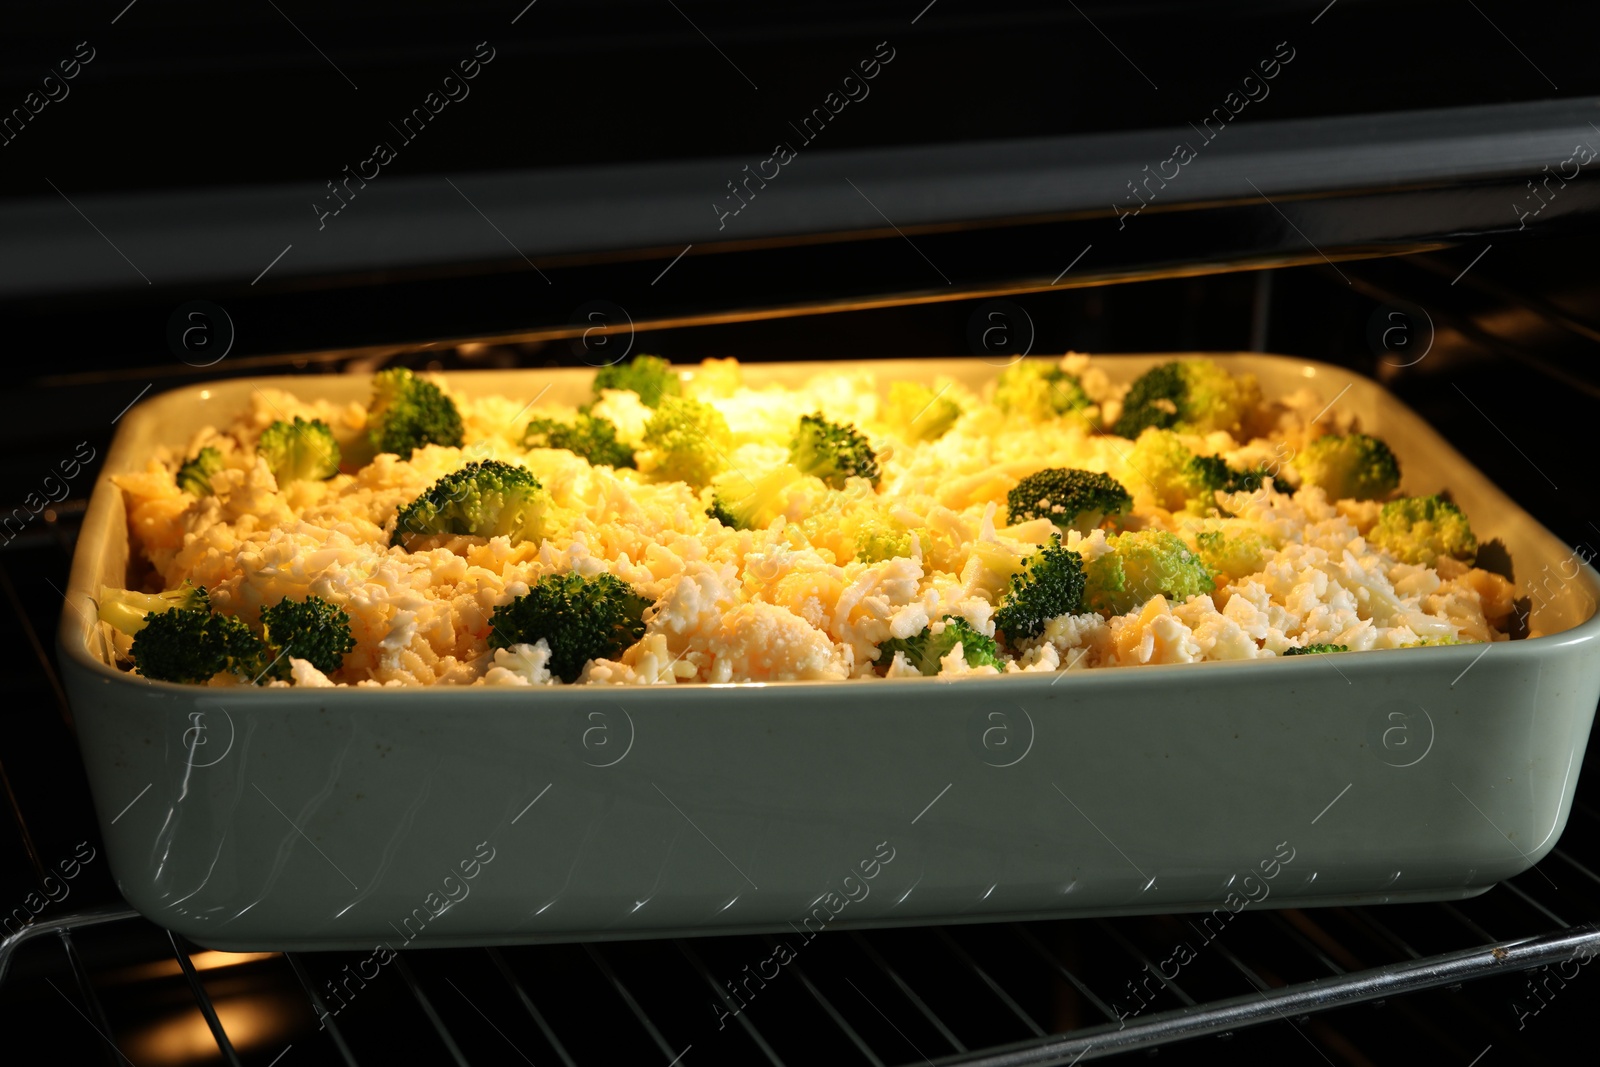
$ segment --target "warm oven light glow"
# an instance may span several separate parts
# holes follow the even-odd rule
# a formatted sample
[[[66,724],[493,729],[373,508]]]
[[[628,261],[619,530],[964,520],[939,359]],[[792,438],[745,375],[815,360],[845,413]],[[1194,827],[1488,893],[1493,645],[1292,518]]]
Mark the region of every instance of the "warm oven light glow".
[[[197,1007],[189,1007],[184,1011],[150,1023],[130,1033],[120,1043],[126,1058],[142,1067],[216,1062],[218,1049],[207,1022]],[[245,1054],[276,1041],[284,1042],[283,1035],[296,1027],[295,1005],[288,999],[270,996],[220,997],[214,1002],[218,1018],[236,1050]]]
[[[263,952],[231,953],[212,950],[202,950],[191,954],[190,959],[196,970],[202,972],[230,967],[275,957],[279,953]],[[181,969],[177,959],[165,959],[118,970],[106,976],[108,982],[143,981],[182,975]]]
[[[191,963],[197,971],[203,971],[232,966],[275,957],[279,953],[271,952],[256,952],[234,953],[211,950],[203,950],[190,956]]]

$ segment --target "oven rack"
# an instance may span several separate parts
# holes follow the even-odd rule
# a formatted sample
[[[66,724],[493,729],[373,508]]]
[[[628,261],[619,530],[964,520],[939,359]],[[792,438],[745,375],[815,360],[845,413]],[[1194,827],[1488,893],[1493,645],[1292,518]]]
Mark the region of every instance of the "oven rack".
[[[1187,1004],[1124,1024],[1073,972],[1039,945],[1030,924],[1013,924],[1008,932],[1034,949],[1099,1008],[1107,1022],[1049,1035],[963,950],[952,942],[951,949],[1035,1037],[979,1050],[967,1048],[863,933],[846,934],[905,997],[891,1008],[917,1012],[944,1037],[946,1051],[933,1060],[871,999],[861,992],[861,1004],[880,1015],[903,1041],[868,1041],[844,1012],[861,1007],[835,1003],[798,967],[795,978],[865,1063],[877,1065],[928,1063],[974,1067],[1050,1067],[1156,1048],[1205,1035],[1229,1038],[1243,1029],[1281,1021],[1301,1031],[1315,1014],[1429,990],[1460,989],[1465,982],[1537,970],[1600,954],[1600,924],[1589,923],[1546,934],[1480,945],[1346,973],[1323,956],[1331,976],[1275,987],[1231,952],[1228,961],[1255,989],[1250,993],[1196,1003],[1173,982],[1167,986]],[[81,910],[31,927],[0,944],[0,973],[23,943],[56,935],[86,1003],[81,1007],[56,990],[106,1041],[115,1058],[131,1063],[106,1033],[107,1009],[77,957],[73,933],[108,923],[145,920],[123,904]],[[554,1012],[542,1011],[505,958],[537,949],[474,949],[482,974],[497,973],[547,1044],[549,1052],[568,1067],[584,1062],[608,1062],[611,1053],[579,1061],[549,1023]],[[607,959],[619,946],[578,945],[616,992],[616,1014],[627,1012],[672,1065],[683,1061],[695,1043],[676,1048]],[[244,1062],[193,962],[193,948],[167,932],[171,954],[216,1045],[217,1061],[235,1066]],[[496,1062],[494,1058],[469,1059],[415,972],[421,968],[398,959],[397,970],[417,1010],[429,1022],[440,1063]],[[745,1039],[735,1057],[711,1055],[715,1062],[788,1063],[754,1021],[739,1016]],[[686,972],[669,980],[703,980],[710,995],[733,1007],[689,941],[673,941]],[[314,987],[305,953],[281,953],[313,1015],[320,1018],[330,1006]],[[367,1063],[333,1017],[325,1030],[330,1062]],[[464,992],[461,996],[514,1051],[527,1056]],[[933,927],[925,933],[936,939],[950,940],[950,932]],[[1130,962],[1151,962],[1127,943]],[[427,958],[442,950],[420,950],[407,955]]]
[[[727,987],[772,953],[773,939],[748,936],[462,950],[413,950],[397,955],[392,974],[351,980],[364,958],[360,953],[220,954],[197,948],[140,917],[110,891],[92,905],[42,917],[0,943],[0,1018],[55,1018],[57,1039],[116,1063],[371,1063],[403,1051],[430,1063],[593,1062],[752,1063],[979,1064],[994,1067],[1074,1063],[1161,1048],[1166,1059],[1213,1055],[1220,1037],[1231,1051],[1318,1062],[1370,1063],[1373,1047],[1452,1048],[1466,1062],[1532,1025],[1564,981],[1552,966],[1600,954],[1600,813],[1579,801],[1562,844],[1538,866],[1471,900],[1442,904],[1245,912],[1171,979],[1156,976],[1171,945],[1200,937],[1181,915],[875,930],[822,937],[767,986]],[[12,713],[47,721],[51,693],[61,714],[56,761],[76,761],[65,729],[67,712],[42,635],[51,634],[81,506],[60,506],[30,540],[0,557],[0,594],[31,652],[32,679],[6,675]],[[0,861],[41,874],[40,849],[4,760],[0,761],[19,846]],[[185,1034],[184,1056],[162,1058],[163,1034]],[[80,833],[95,834],[85,801]],[[1538,984],[1523,974],[1542,967]]]

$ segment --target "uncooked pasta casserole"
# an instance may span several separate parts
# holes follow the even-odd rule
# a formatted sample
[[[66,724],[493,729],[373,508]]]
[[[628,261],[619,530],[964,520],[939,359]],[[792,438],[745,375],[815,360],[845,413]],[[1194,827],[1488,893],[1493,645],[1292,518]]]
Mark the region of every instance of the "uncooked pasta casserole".
[[[905,381],[825,367],[797,386],[748,387],[734,359],[677,368],[649,355],[597,371],[587,403],[562,408],[533,395],[465,397],[426,375],[395,367],[375,374],[369,402],[340,404],[262,387],[227,421],[115,478],[126,505],[132,562],[126,588],[100,589],[99,612],[118,660],[149,680],[216,686],[639,685],[1002,675],[1355,652],[1508,640],[1519,621],[1507,578],[1475,565],[1478,546],[1467,517],[1445,493],[1408,496],[1403,458],[1312,391],[1265,397],[1257,381],[1204,359],[1175,360],[1119,383],[1089,356],[1019,360],[977,390],[951,380]]]

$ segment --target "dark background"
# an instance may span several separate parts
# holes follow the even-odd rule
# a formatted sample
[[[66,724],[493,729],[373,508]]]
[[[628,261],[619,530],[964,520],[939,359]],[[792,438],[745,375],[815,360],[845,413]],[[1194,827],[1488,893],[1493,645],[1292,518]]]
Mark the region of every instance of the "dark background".
[[[872,107],[848,107],[826,134],[828,149],[970,141],[1177,126],[1201,118],[1285,39],[1298,54],[1269,97],[1244,109],[1241,122],[1593,95],[1600,83],[1591,55],[1595,17],[1584,3],[1518,5],[1499,0],[1408,2],[1343,0],[1311,26],[1322,2],[1081,2],[940,0],[911,25],[926,0],[727,1],[539,0],[511,25],[526,1],[312,5],[301,0],[224,4],[141,0],[111,25],[124,0],[28,5],[9,12],[0,54],[0,102],[9,109],[81,40],[97,51],[68,96],[7,149],[0,191],[16,198],[49,193],[44,174],[69,191],[203,188],[329,178],[360,157],[482,40],[497,51],[467,100],[405,151],[399,168],[410,174],[767,155],[774,143],[883,40],[896,49],[896,59],[872,87]],[[1519,46],[1554,82],[1517,57]],[[1513,47],[1484,15],[1512,34]]]

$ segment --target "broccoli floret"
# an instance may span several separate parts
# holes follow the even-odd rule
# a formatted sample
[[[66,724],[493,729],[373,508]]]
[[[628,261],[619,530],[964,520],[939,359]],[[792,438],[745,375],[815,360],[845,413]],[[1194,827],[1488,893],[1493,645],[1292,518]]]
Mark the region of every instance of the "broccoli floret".
[[[1349,648],[1344,645],[1328,643],[1316,643],[1287,649],[1281,654],[1285,656],[1292,656],[1344,652],[1348,652]]]
[[[1087,534],[1108,518],[1128,513],[1132,506],[1132,497],[1122,485],[1107,474],[1078,469],[1048,468],[1025,477],[1007,494],[1008,519],[1012,525],[1037,518],[1048,518],[1063,530],[1072,529]]]
[[[735,396],[744,385],[742,371],[738,360],[733,357],[719,358],[706,358],[690,373],[684,387],[689,395],[704,399],[713,398],[729,398]]]
[[[208,612],[210,608],[207,591],[187,581],[181,588],[154,594],[148,594],[102,585],[98,602],[98,618],[126,634],[135,635],[145,626],[149,615],[177,609]]]
[[[804,476],[794,465],[786,463],[752,478],[737,470],[728,471],[717,477],[713,485],[711,514],[731,528],[748,530],[765,529],[784,508],[789,488]]]
[[[255,683],[265,676],[288,679],[290,657],[306,659],[325,673],[338,669],[345,654],[355,647],[347,613],[314,595],[299,603],[286,600],[261,612],[265,636],[259,639],[240,619],[211,612],[207,591],[187,583],[183,588],[154,595],[102,587],[99,618],[135,638],[130,652],[138,672],[151,679],[199,684],[227,671]]]
[[[1093,403],[1083,389],[1079,378],[1061,369],[1058,363],[1051,359],[1025,359],[1003,370],[997,380],[994,402],[1001,411],[1021,415],[1035,422],[1042,421],[1072,412],[1082,413]]]
[[[847,530],[856,547],[854,559],[859,562],[876,563],[899,558],[910,558],[912,553],[912,533],[891,517],[876,511],[864,511],[851,517]]]
[[[135,634],[131,650],[134,665],[141,675],[155,680],[200,684],[223,672],[231,672],[254,682],[269,661],[263,644],[242,621],[234,617],[214,614],[206,609],[176,608],[147,616],[144,627]]]
[[[354,649],[356,643],[351,631],[350,617],[345,610],[319,597],[312,595],[298,602],[285,599],[274,606],[262,609],[263,641],[267,647],[265,671],[273,677],[286,679],[290,677],[290,658],[305,659],[326,675],[342,667],[345,655]]]
[[[939,391],[908,381],[895,381],[890,384],[887,400],[880,414],[883,422],[894,429],[907,441],[935,441],[948,431],[961,415],[961,409],[957,403]]]
[[[151,679],[176,682],[203,683],[229,667],[228,644],[224,630],[212,627],[213,616],[209,610],[177,609],[154,614],[135,636],[131,654],[138,672]]]
[[[505,536],[516,542],[542,539],[549,499],[540,482],[524,467],[492,460],[470,463],[447,475],[399,511],[390,544],[401,547],[407,538],[419,535],[446,534],[470,535],[488,538]]]
[[[1146,428],[1168,429],[1180,422],[1179,401],[1187,392],[1181,363],[1173,362],[1152,369],[1135,380],[1123,400],[1123,410],[1112,430],[1122,437],[1137,438]]]
[[[1228,492],[1254,492],[1263,488],[1266,479],[1275,477],[1274,471],[1263,462],[1255,467],[1242,470],[1230,467],[1224,484],[1221,488]]]
[[[1464,644],[1458,637],[1451,635],[1445,635],[1434,637],[1423,637],[1418,640],[1403,647],[1447,646]]]
[[[892,665],[896,652],[903,652],[907,662],[925,676],[937,675],[941,668],[941,659],[951,653],[958,644],[962,647],[964,661],[970,666],[993,666],[1003,670],[1004,664],[996,641],[973,628],[966,620],[958,616],[947,615],[943,619],[933,622],[910,638],[888,640],[880,645],[876,662],[881,669]]]
[[[222,470],[224,466],[222,456],[216,448],[208,446],[200,449],[196,456],[181,465],[175,476],[175,481],[178,488],[197,497],[212,495],[213,491],[210,482],[211,476]]]
[[[1253,492],[1262,488],[1265,478],[1272,476],[1272,472],[1263,464],[1254,468],[1242,470],[1232,467],[1220,456],[1197,455],[1188,460],[1182,472],[1181,482],[1199,488],[1199,495],[1191,500],[1193,505],[1210,504],[1214,501],[1214,493],[1219,490],[1231,493],[1243,491]]]
[[[1234,377],[1211,360],[1185,360],[1160,365],[1136,379],[1124,398],[1122,412],[1114,427],[1114,432],[1122,437],[1136,438],[1148,427],[1206,433],[1221,430],[1237,435],[1261,400],[1259,386],[1253,376]]]
[[[1110,538],[1111,551],[1090,562],[1085,568],[1087,577],[1086,599],[1091,609],[1109,617],[1134,611],[1158,594],[1180,602],[1193,595],[1214,591],[1215,584],[1202,559],[1175,534],[1157,530],[1123,532]]]
[[[618,468],[631,468],[635,466],[634,450],[617,440],[617,427],[610,420],[588,414],[579,414],[573,424],[565,424],[553,419],[537,418],[530,421],[525,431],[523,443],[526,448],[548,448],[568,450],[587,460],[591,465]]]
[[[1186,463],[1186,473],[1193,483],[1203,487],[1208,492],[1222,489],[1227,486],[1233,473],[1224,459],[1218,456],[1195,455]]]
[[[200,684],[225,671],[255,682],[272,660],[265,645],[240,619],[212,613],[206,590],[187,582],[183,587],[154,595],[102,586],[99,602],[99,619],[134,637],[130,653],[140,675],[157,680]]]
[[[640,469],[657,481],[683,481],[696,488],[706,486],[727,464],[726,453],[732,445],[732,434],[723,415],[709,403],[679,396],[668,396],[663,399],[645,428],[642,448],[635,454]]]
[[[650,355],[639,355],[627,363],[603,367],[597,371],[592,384],[594,397],[599,398],[603,389],[630,390],[637,394],[645,405],[653,408],[658,407],[665,396],[681,396],[682,386],[678,376],[664,359]]]
[[[1014,578],[1025,574],[1027,565],[1037,550],[1029,546],[1021,546],[1026,550],[1020,553],[1009,545],[996,541],[979,540],[971,544],[968,550],[967,566],[975,567],[970,573],[973,592],[998,603],[1011,587]],[[964,566],[961,573],[968,573]]]
[[[617,576],[602,573],[590,579],[573,573],[545,576],[532,586],[528,593],[496,608],[491,618],[490,647],[499,648],[545,640],[552,651],[548,669],[568,684],[577,680],[589,660],[614,657],[641,637],[645,628],[641,613],[650,603]]]
[[[896,513],[894,506],[871,492],[858,490],[854,492],[832,492],[800,522],[799,528],[813,547],[825,547],[835,553],[841,564],[852,558],[858,562],[875,563],[912,556],[913,533]]]
[[[1466,516],[1454,503],[1439,496],[1430,496],[1403,498],[1384,504],[1377,523],[1367,535],[1367,541],[1407,563],[1433,566],[1440,556],[1449,556],[1469,563],[1476,557],[1477,543]]]
[[[1254,532],[1245,532],[1232,536],[1220,531],[1199,532],[1196,537],[1198,555],[1208,571],[1214,575],[1234,579],[1242,578],[1260,572],[1274,547],[1264,536]]]
[[[790,521],[784,529],[786,538],[797,547],[807,545],[829,560],[842,565],[850,561],[878,563],[893,559],[912,557],[914,534],[906,519],[920,528],[922,520],[879,495],[864,481],[854,481],[841,491],[829,490],[815,477],[801,476],[763,520],[769,526],[779,507]],[[923,530],[920,542],[924,548],[930,546],[930,532]]]
[[[409,459],[414,450],[427,444],[459,447],[463,440],[463,425],[456,404],[431,382],[416,376],[406,368],[396,367],[381,371],[373,377],[374,394],[368,410],[368,435],[376,452],[397,454],[401,459]]]
[[[1082,558],[1077,552],[1067,549],[1056,538],[1025,560],[1021,573],[1012,575],[1007,595],[994,617],[997,629],[1011,642],[1036,636],[1043,631],[1046,622],[1061,615],[1080,614],[1084,609],[1085,577]]]
[[[1174,431],[1151,428],[1141,432],[1125,459],[1136,480],[1130,480],[1129,485],[1143,484],[1149,488],[1156,504],[1170,511],[1199,511],[1215,506],[1215,491],[1227,485],[1226,463],[1214,457],[1196,457],[1184,444]]]
[[[325,480],[338,474],[340,448],[328,424],[321,420],[307,421],[297,416],[291,422],[279,420],[269,425],[258,439],[257,450],[265,459],[280,487],[291,481],[304,480]]]
[[[817,476],[834,489],[843,489],[849,476],[865,478],[876,486],[881,478],[876,456],[867,438],[851,425],[832,422],[818,413],[802,417],[790,447],[790,462],[803,473]]]
[[[1293,464],[1300,474],[1303,486],[1315,486],[1324,490],[1330,500],[1355,499],[1381,499],[1393,493],[1400,484],[1399,462],[1388,446],[1381,439],[1356,433],[1348,435],[1326,435],[1316,439],[1294,457]]]

